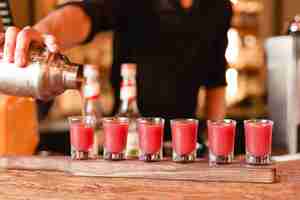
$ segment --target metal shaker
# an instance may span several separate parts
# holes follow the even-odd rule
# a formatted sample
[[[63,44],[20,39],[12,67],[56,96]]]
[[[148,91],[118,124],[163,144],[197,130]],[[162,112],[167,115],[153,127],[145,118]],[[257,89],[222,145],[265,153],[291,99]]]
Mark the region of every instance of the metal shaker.
[[[32,45],[29,54],[29,61],[26,67],[22,68],[18,67],[13,63],[9,63],[1,59],[0,62],[0,92],[8,95],[17,96],[31,97],[43,100],[48,100],[62,93],[68,89],[80,89],[83,75],[83,67],[80,65],[71,63],[64,55],[57,53],[53,53],[46,49],[47,48]]]

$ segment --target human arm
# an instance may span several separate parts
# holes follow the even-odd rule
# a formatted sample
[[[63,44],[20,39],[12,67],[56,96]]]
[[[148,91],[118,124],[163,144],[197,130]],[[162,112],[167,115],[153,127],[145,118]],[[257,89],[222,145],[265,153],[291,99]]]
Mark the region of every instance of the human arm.
[[[86,1],[75,2],[69,3],[52,12],[46,17],[32,27],[27,27],[21,30],[16,27],[10,27],[5,34],[4,57],[8,62],[16,62],[17,65],[22,66],[26,65],[26,56],[31,42],[33,41],[37,43],[44,44],[48,47],[49,50],[54,52],[59,50],[61,48],[68,48],[92,38],[96,33],[102,30],[114,29],[115,22],[113,13],[120,13],[114,10],[118,8],[118,0],[112,2],[110,1],[84,0]]]
[[[35,42],[41,44],[45,44],[49,50],[55,52],[59,50],[59,47],[69,47],[78,43],[82,41],[86,38],[89,33],[90,28],[91,24],[89,18],[85,14],[81,8],[70,5],[63,8],[55,11],[43,19],[34,26],[32,27],[26,27],[21,30],[16,27],[9,27],[5,33],[4,54],[4,59],[10,62],[15,62],[19,66],[24,66],[27,61],[27,56],[28,52],[31,42]],[[74,22],[79,25],[76,27],[76,31],[74,31]]]
[[[91,28],[91,20],[86,14],[83,9],[77,6],[71,4],[55,11],[51,13],[36,24],[32,28],[42,33],[52,35],[56,39],[56,43],[58,44],[60,48],[68,48],[80,43],[84,41],[88,36],[90,32]]]

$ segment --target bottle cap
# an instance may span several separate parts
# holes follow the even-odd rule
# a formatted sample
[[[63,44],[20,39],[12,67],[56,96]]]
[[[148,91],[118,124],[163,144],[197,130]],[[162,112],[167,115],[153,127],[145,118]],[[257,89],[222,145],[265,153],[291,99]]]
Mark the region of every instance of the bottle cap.
[[[121,76],[123,77],[136,76],[136,74],[137,64],[133,63],[125,63],[121,65]]]
[[[85,64],[87,65],[84,65],[84,69],[83,74],[85,78],[98,77],[99,77],[99,71],[96,65],[89,64]]]

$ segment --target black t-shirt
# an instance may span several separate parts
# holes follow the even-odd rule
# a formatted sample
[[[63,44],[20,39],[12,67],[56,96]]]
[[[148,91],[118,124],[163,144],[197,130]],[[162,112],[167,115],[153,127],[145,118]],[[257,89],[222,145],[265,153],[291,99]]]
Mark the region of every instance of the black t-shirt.
[[[194,117],[199,87],[203,86],[210,88],[226,85],[225,78],[225,70],[226,66],[225,51],[227,44],[227,32],[229,28],[232,15],[231,3],[226,0],[195,0],[191,9],[185,11],[180,5],[179,0],[87,0],[79,2],[71,3],[81,7],[92,20],[92,29],[88,41],[98,32],[106,30],[114,30],[114,38],[113,64],[111,76],[113,86],[116,92],[116,99],[119,100],[120,74],[120,65],[125,62],[134,62],[138,64],[137,75],[138,105],[143,116],[159,116],[167,118],[188,117]]]

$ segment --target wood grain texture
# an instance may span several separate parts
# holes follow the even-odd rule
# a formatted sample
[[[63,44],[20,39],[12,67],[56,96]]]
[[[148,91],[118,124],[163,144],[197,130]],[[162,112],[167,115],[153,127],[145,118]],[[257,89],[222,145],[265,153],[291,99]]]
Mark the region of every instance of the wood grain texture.
[[[160,162],[147,163],[135,160],[112,162],[101,160],[77,161],[72,161],[66,157],[2,157],[0,160],[0,168],[5,169],[40,170],[60,171],[69,173],[78,176],[93,176],[111,178],[149,179],[160,180],[181,181],[226,182],[238,182],[261,183],[274,183],[276,180],[276,170],[274,166],[258,167],[251,167],[238,163],[233,164],[220,167],[209,167],[207,161],[203,160],[199,160],[195,163],[183,164],[176,163],[167,160]]]
[[[73,200],[92,200],[96,199],[107,200],[169,200],[212,200],[241,200],[296,200],[300,199],[300,192],[299,188],[300,182],[300,160],[279,163],[274,165],[278,176],[281,180],[273,184],[249,183],[208,182],[178,181],[171,181],[147,179],[111,178],[93,177],[86,177],[72,176],[63,172],[32,170],[5,170],[0,172],[0,199],[11,200]],[[55,166],[49,163],[48,171]],[[1,166],[5,164],[1,158]],[[48,162],[53,161],[48,158]],[[28,165],[24,162],[25,167]]]
[[[0,172],[0,199],[11,200],[45,200],[49,199],[54,200],[92,200],[96,199],[107,200],[165,200],[209,200],[213,199],[218,200],[237,200],[241,199],[246,200],[295,200],[300,199],[300,193],[299,189],[300,179],[296,180],[286,179],[286,181],[273,184],[241,183],[200,182],[184,181],[171,181],[144,179],[109,178],[93,177],[84,177],[70,176],[62,172],[42,171],[9,170],[5,172]]]

